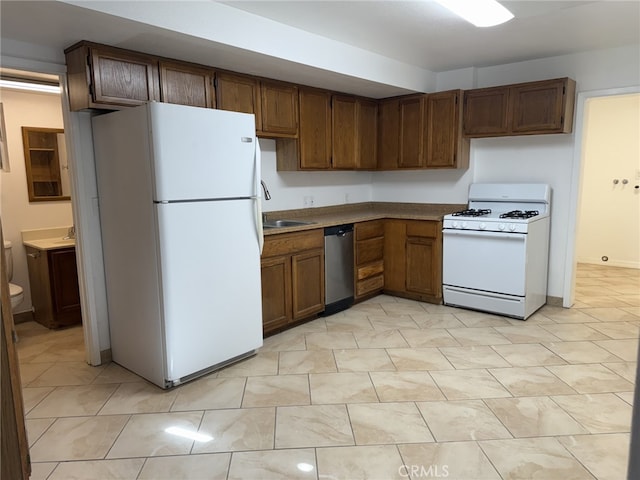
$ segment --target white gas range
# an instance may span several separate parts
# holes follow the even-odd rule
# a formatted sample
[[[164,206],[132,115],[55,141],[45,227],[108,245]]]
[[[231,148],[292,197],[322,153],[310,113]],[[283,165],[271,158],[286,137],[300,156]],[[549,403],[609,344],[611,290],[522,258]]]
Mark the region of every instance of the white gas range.
[[[445,304],[501,314],[521,319],[525,319],[546,303],[550,218],[551,189],[547,184],[519,184],[488,183],[470,185],[468,209],[444,216],[443,225],[443,295]]]

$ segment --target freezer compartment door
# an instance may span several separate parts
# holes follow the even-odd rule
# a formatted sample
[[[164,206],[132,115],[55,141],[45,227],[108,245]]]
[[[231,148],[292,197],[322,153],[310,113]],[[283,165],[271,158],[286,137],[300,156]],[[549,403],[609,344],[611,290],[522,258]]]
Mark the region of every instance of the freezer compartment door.
[[[159,237],[167,381],[172,382],[256,349],[262,345],[262,319],[260,258],[254,218],[254,200],[225,201],[161,204],[156,206],[159,229]]]
[[[257,144],[254,116],[250,114],[161,103],[150,103],[149,108],[151,131],[151,143],[155,181],[154,200],[161,201],[249,197],[256,194],[256,171],[255,152]]]

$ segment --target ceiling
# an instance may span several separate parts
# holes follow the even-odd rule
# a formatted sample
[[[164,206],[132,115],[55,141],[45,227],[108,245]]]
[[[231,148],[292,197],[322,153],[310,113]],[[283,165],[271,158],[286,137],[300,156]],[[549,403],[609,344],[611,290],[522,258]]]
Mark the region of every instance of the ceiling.
[[[225,5],[417,67],[433,72],[440,72],[469,67],[483,67],[592,50],[640,43],[640,0],[614,1],[502,1],[515,15],[514,19],[502,25],[489,28],[477,28],[458,18],[431,0],[412,1],[391,0],[331,1],[296,0],[292,1],[227,1]],[[215,66],[246,73],[376,97],[401,94],[397,88],[242,49],[57,1],[27,1],[1,0],[0,5],[0,31],[3,41],[40,45],[43,57],[55,54],[63,64],[62,50],[82,39],[208,65],[215,57]],[[176,8],[189,9],[189,2],[176,2]]]

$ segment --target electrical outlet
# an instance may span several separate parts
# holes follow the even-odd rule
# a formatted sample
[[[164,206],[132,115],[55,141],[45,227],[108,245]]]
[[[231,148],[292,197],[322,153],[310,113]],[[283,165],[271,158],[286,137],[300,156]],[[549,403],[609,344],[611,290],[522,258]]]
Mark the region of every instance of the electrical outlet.
[[[305,207],[312,207],[314,204],[314,197],[312,196],[304,196],[303,201],[304,208]]]

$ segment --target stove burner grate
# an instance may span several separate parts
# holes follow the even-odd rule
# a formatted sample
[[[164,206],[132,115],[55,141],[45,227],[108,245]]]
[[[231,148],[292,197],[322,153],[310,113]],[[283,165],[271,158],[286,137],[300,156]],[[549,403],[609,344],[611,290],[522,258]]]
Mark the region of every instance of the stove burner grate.
[[[504,218],[527,219],[539,215],[539,211],[535,210],[528,210],[524,211],[518,210],[514,210],[509,212],[501,214],[499,217]]]
[[[457,212],[455,212],[451,215],[455,216],[476,217],[488,215],[491,213],[491,209],[468,209]]]

